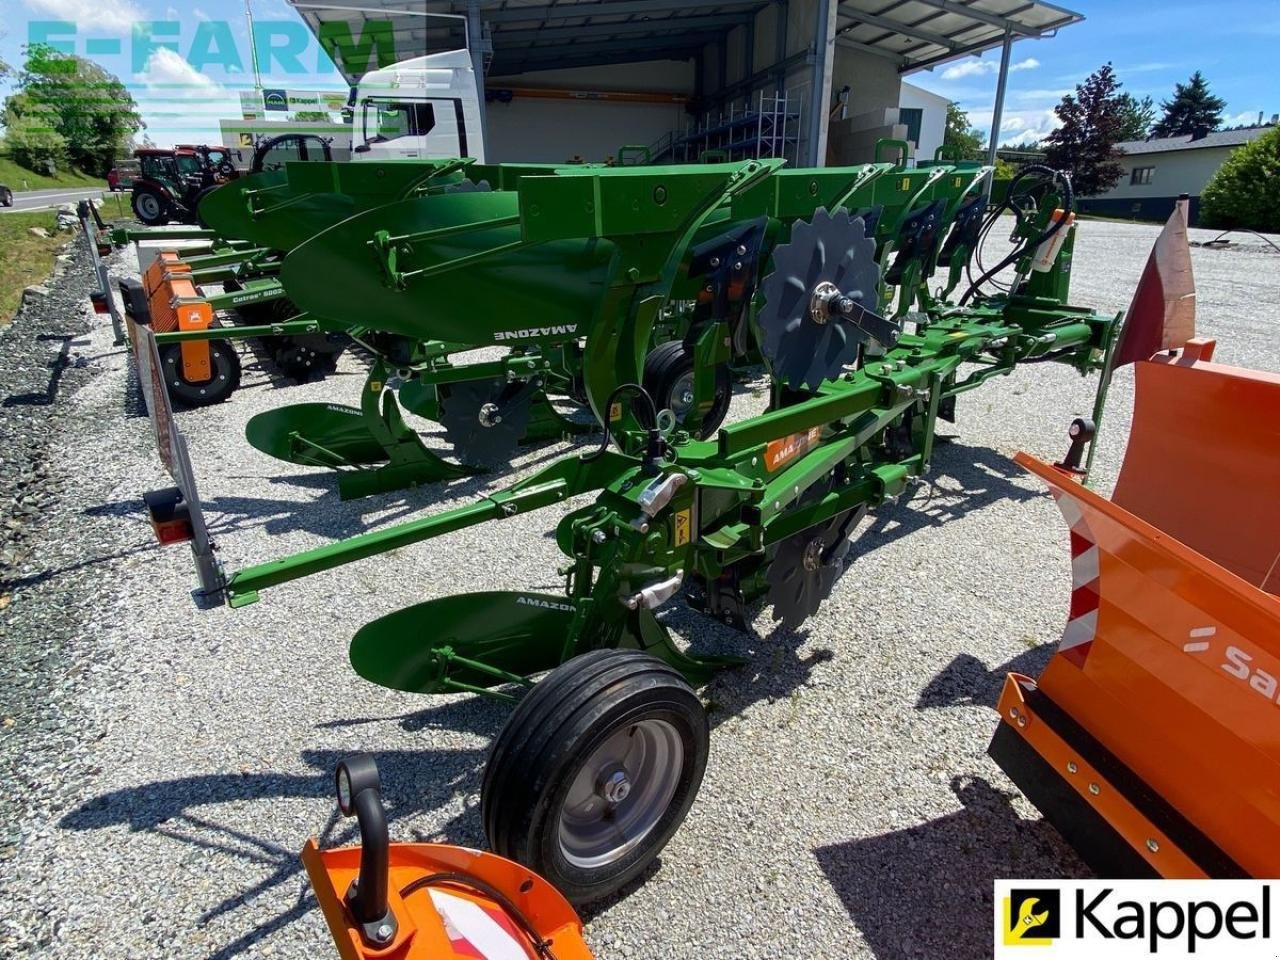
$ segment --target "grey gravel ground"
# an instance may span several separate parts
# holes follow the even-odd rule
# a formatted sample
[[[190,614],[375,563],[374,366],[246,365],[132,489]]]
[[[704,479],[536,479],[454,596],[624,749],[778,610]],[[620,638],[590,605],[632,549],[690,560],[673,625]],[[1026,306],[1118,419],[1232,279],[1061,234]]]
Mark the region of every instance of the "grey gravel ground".
[[[329,773],[342,754],[366,748],[380,761],[395,837],[483,843],[476,804],[485,749],[505,711],[473,697],[418,698],[381,689],[356,678],[346,661],[346,641],[362,623],[405,605],[452,592],[517,586],[555,591],[554,509],[489,525],[275,589],[247,609],[197,612],[186,593],[194,583],[186,550],[153,548],[139,494],[165,484],[126,364],[105,326],[80,312],[88,265],[75,259],[46,302],[28,310],[0,338],[0,393],[13,396],[45,389],[54,348],[36,333],[71,334],[70,361],[50,404],[7,406],[0,418],[0,502],[19,519],[5,532],[1,663],[4,832],[0,843],[0,955],[18,957],[321,957],[334,955],[295,856],[309,834],[333,843],[350,835],[333,817]],[[955,441],[938,448],[931,485],[869,521],[855,549],[859,558],[820,613],[795,635],[778,635],[765,609],[747,638],[673,605],[668,621],[702,651],[747,653],[751,665],[719,677],[705,691],[716,727],[706,782],[690,817],[641,887],[589,915],[588,939],[600,957],[979,957],[990,954],[991,879],[1081,874],[1083,867],[984,755],[997,718],[991,708],[1007,669],[1037,673],[1063,624],[1070,582],[1065,528],[1047,495],[1008,461],[1017,449],[1058,457],[1070,419],[1090,410],[1093,386],[1068,370],[1040,365],[962,399]],[[244,387],[229,404],[179,415],[195,455],[210,518],[230,569],[474,498],[490,479],[341,504],[327,475],[270,461],[240,439],[248,417],[286,402],[356,398],[361,366],[351,359],[331,381],[281,390],[248,356]],[[1220,359],[1280,371],[1278,257],[1256,240],[1237,250],[1194,250],[1203,334],[1220,338]],[[1077,246],[1074,300],[1110,311],[1125,308],[1157,228],[1089,221]],[[1127,433],[1133,375],[1117,375],[1098,468],[1104,481],[1115,477]],[[525,472],[553,453],[544,448],[520,460]]]

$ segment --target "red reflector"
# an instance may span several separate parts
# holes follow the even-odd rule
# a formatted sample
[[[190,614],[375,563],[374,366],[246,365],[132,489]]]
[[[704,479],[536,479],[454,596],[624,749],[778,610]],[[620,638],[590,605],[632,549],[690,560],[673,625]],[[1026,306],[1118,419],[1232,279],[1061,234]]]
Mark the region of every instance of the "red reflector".
[[[178,488],[174,487],[144,494],[144,501],[153,530],[159,543],[163,545],[190,541],[194,539],[194,531],[190,521],[190,514],[181,492]]]
[[[106,314],[110,312],[109,304],[104,293],[92,293],[91,298],[95,314]]]
[[[152,526],[158,541],[161,545],[167,545],[194,540],[194,534],[190,524],[184,520],[159,521],[152,519]]]

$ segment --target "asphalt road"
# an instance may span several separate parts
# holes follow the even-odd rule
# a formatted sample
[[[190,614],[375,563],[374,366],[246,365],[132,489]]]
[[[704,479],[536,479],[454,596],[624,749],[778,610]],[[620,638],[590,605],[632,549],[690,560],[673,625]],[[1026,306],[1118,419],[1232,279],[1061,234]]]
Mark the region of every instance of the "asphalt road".
[[[68,202],[73,203],[81,199],[103,196],[107,191],[105,187],[87,189],[19,191],[14,190],[14,205],[10,207],[0,207],[0,213],[41,210],[55,207]],[[14,185],[7,184],[12,189]]]

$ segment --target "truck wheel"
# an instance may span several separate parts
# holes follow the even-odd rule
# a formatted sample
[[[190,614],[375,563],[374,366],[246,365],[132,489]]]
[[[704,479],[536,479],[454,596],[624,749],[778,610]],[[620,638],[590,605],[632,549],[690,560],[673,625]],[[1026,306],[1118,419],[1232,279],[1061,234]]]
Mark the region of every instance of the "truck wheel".
[[[721,364],[716,367],[715,393],[712,407],[701,420],[697,420],[694,405],[694,358],[690,349],[681,341],[675,340],[661,344],[649,353],[645,360],[642,383],[658,408],[671,410],[680,428],[687,430],[698,439],[707,439],[720,427],[728,411],[732,395],[732,383],[728,364]]]
[[[677,670],[648,654],[632,650],[598,650],[576,657],[557,668],[522,700],[493,744],[486,767],[481,796],[482,818],[493,851],[522,863],[544,876],[573,903],[592,902],[612,894],[646,870],[686,817],[700,786],[708,756],[709,728],[703,706]]]
[[[145,225],[150,226],[159,226],[168,223],[170,218],[170,206],[166,199],[157,191],[149,189],[134,190],[131,205],[137,219]]]
[[[180,344],[168,344],[159,349],[161,368],[170,397],[174,403],[184,407],[201,407],[221,402],[229,397],[239,386],[241,375],[241,363],[236,352],[228,341],[212,340],[208,342],[213,376],[208,382],[193,382],[184,378]]]

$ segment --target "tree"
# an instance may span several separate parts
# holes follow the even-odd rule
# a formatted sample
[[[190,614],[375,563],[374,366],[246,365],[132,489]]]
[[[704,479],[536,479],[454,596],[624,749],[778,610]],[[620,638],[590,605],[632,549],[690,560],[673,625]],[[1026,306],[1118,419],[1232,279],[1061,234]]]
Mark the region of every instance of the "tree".
[[[1173,96],[1170,100],[1160,102],[1164,115],[1152,131],[1154,137],[1171,137],[1193,135],[1199,127],[1209,131],[1217,130],[1221,123],[1221,113],[1226,105],[1224,100],[1211,94],[1206,80],[1198,69],[1185,84],[1176,82]]]
[[[1027,140],[1016,144],[1006,144],[1000,147],[1001,150],[1026,153],[1041,152],[1043,148],[1040,142],[1035,140]]]
[[[92,62],[77,56],[61,53],[44,44],[32,44],[27,47],[27,60],[17,79],[17,91],[4,101],[5,124],[11,128],[15,123],[35,125],[60,137],[65,145],[67,160],[91,173],[104,175],[133,134],[143,127],[135,102],[119,79]]]
[[[950,102],[947,108],[944,136],[944,146],[958,148],[966,159],[977,158],[983,151],[986,142],[981,131],[971,125],[967,112],[963,110],[956,103]]]
[[[1234,151],[1216,172],[1201,193],[1199,219],[1203,225],[1222,228],[1241,228],[1269,232],[1280,232],[1280,126],[1274,128]]]
[[[1119,82],[1110,63],[1106,63],[1075,88],[1075,94],[1066,94],[1053,110],[1062,124],[1045,139],[1047,164],[1070,172],[1076,193],[1083,196],[1094,196],[1104,192],[1119,182],[1123,169],[1117,161],[1121,153],[1115,148],[1121,137],[1123,117],[1120,103]]]
[[[1155,119],[1156,110],[1151,96],[1145,96],[1140,100],[1128,93],[1121,93],[1119,97],[1119,107],[1122,117],[1120,140],[1125,141],[1143,140],[1148,137]]]

